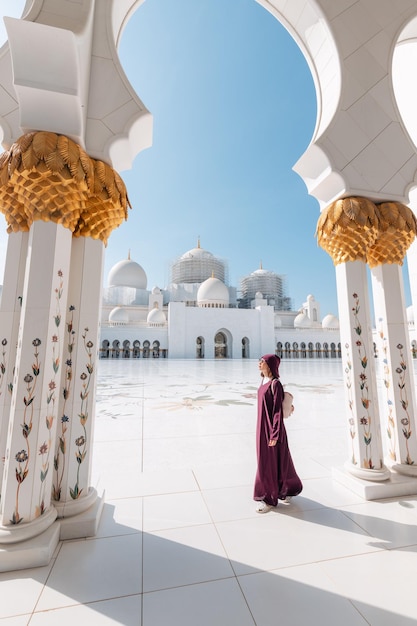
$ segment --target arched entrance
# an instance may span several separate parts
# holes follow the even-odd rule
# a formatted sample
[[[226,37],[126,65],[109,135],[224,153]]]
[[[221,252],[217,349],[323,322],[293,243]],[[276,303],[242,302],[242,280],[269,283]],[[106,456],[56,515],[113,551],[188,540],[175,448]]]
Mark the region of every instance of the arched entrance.
[[[243,337],[242,340],[242,358],[250,358],[250,343],[248,338],[247,337]]]
[[[215,358],[228,358],[228,351],[227,338],[225,332],[219,331],[215,336],[215,347],[214,354]]]
[[[204,358],[204,344],[205,342],[203,337],[199,336],[196,340],[196,358]]]

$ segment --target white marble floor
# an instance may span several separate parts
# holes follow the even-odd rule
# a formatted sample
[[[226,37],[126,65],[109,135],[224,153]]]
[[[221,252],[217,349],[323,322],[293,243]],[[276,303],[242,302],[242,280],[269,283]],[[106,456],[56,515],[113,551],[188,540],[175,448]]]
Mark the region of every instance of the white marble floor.
[[[367,502],[332,479],[332,468],[343,464],[348,454],[341,367],[340,361],[282,362],[281,375],[296,398],[296,413],[286,424],[295,464],[305,486],[302,495],[266,515],[256,514],[251,492],[255,470],[254,439],[256,389],[259,381],[256,361],[196,361],[138,360],[134,361],[100,361],[93,466],[93,485],[106,492],[104,509],[97,537],[61,542],[51,563],[46,567],[0,574],[0,626],[52,626],[95,625],[156,626],[296,626],[316,624],[323,626],[397,626],[417,624],[416,576],[417,566],[417,496]]]

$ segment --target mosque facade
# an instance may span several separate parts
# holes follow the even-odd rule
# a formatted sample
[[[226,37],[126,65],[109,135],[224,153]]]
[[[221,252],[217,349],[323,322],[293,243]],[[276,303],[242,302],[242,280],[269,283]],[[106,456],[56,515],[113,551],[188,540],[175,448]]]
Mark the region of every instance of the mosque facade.
[[[228,285],[227,263],[201,247],[199,241],[197,246],[180,256],[171,266],[171,281],[164,290],[156,286],[148,290],[146,273],[140,264],[130,258],[118,262],[109,272],[107,285],[103,290],[99,358],[229,358],[233,359],[254,358],[273,350],[282,358],[339,358],[341,354],[338,318],[330,313],[321,319],[319,302],[310,294],[300,310],[291,310],[291,299],[286,293],[284,277],[261,267],[242,279],[238,298],[236,287]]]

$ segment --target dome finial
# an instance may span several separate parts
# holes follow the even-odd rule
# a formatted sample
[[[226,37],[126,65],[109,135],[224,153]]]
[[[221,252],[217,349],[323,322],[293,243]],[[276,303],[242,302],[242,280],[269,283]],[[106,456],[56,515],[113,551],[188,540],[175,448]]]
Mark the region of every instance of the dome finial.
[[[200,245],[200,236],[198,236],[197,247],[199,250],[201,246]]]
[[[215,278],[214,271],[213,269],[212,272],[212,276],[210,277]]]
[[[259,269],[263,269],[262,260],[260,260],[260,265]]]
[[[127,260],[131,260],[130,248],[128,251],[128,256]]]

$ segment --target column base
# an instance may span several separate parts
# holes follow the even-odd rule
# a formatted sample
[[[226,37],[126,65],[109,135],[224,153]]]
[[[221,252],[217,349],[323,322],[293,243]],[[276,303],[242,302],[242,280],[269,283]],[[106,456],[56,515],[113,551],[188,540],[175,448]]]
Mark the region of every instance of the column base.
[[[405,476],[409,476],[417,478],[417,465],[411,465],[399,463],[391,460],[392,459],[387,459],[386,462],[387,466],[393,471]]]
[[[367,481],[376,482],[387,481],[390,477],[390,471],[384,464],[381,469],[365,469],[357,466],[347,461],[344,465],[345,470],[357,478]]]
[[[78,515],[92,507],[98,496],[96,488],[90,487],[86,496],[73,500],[53,502],[54,506],[57,511],[57,517],[61,519]]]
[[[86,510],[77,515],[54,521],[48,528],[36,536],[25,540],[14,535],[13,542],[0,543],[0,573],[44,566],[49,564],[60,541],[95,536],[97,531],[104,505],[104,491],[99,498],[95,489],[93,504]],[[50,515],[56,517],[56,512],[53,507]],[[39,532],[39,524],[36,528]],[[9,530],[9,536],[13,532]]]
[[[4,543],[6,545],[8,544],[21,543],[25,541],[36,537],[44,533],[55,521],[57,516],[57,512],[54,506],[51,506],[44,514],[33,520],[15,525],[0,526],[0,549]]]
[[[347,488],[365,500],[377,500],[398,497],[417,495],[417,478],[402,475],[395,472],[389,472],[389,480],[379,481],[364,480],[358,476],[354,476],[346,467],[340,468],[334,468],[332,472],[333,478]]]
[[[44,566],[49,564],[59,543],[60,526],[59,522],[56,522],[40,535],[22,542],[0,546],[0,572],[7,572]]]
[[[60,525],[60,540],[75,539],[94,536],[97,534],[98,527],[104,506],[104,491],[98,497],[97,490],[90,488],[91,498],[83,499],[90,502],[90,507],[79,513],[63,517],[59,519]],[[68,513],[67,508],[65,513]]]

